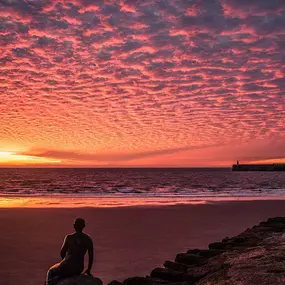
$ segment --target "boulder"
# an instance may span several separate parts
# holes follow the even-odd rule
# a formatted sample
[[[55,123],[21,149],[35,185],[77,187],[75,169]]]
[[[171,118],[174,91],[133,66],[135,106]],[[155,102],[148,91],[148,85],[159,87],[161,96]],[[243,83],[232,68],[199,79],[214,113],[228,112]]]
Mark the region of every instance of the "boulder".
[[[176,262],[188,265],[198,265],[202,264],[206,262],[206,259],[203,257],[192,254],[191,254],[179,253],[181,254],[177,254],[175,261]]]
[[[188,250],[187,253],[189,254],[193,254],[207,258],[210,258],[215,256],[218,255],[222,254],[225,251],[221,250],[213,249],[206,250],[195,249],[191,250]]]
[[[222,240],[222,242],[226,242],[230,240],[230,238],[228,236],[226,237]]]
[[[284,223],[285,225],[285,217],[275,217],[273,218],[269,218],[267,221],[267,223],[275,223],[273,222]]]
[[[271,222],[273,223],[269,223],[264,226],[271,228],[273,231],[277,232],[281,232],[285,230],[285,225],[284,223],[276,222]]]
[[[223,250],[229,247],[230,245],[231,244],[227,241],[225,242],[216,242],[210,243],[208,247],[212,250],[212,249],[217,250]]]
[[[173,282],[180,282],[185,280],[185,276],[187,276],[182,272],[177,271],[166,268],[156,268],[151,272],[150,276],[156,278]]]
[[[92,276],[84,275],[76,275],[78,276],[74,276],[63,279],[56,284],[58,285],[103,285],[103,282],[98,278]]]
[[[260,225],[262,226],[257,226],[253,227],[251,231],[258,234],[262,235],[267,233],[268,232],[272,232],[272,228],[265,226],[264,226]]]
[[[183,264],[171,261],[165,261],[163,265],[165,266],[163,267],[167,267],[165,268],[171,269],[176,271],[185,272],[189,269],[189,266],[185,264]]]
[[[123,283],[116,280],[114,280],[110,282],[109,281],[108,285],[123,285]]]
[[[145,277],[130,277],[132,278],[128,278],[123,281],[123,284],[126,285],[145,285],[149,284],[149,279]]]

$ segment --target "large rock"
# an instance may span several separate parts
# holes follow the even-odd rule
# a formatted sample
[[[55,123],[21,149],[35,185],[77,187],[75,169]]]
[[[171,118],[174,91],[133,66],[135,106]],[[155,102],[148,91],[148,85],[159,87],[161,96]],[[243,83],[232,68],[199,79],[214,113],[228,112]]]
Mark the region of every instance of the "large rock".
[[[185,272],[189,269],[189,266],[184,264],[179,263],[171,261],[165,261],[164,264],[163,264],[165,268],[171,269],[176,271]]]
[[[223,241],[225,242],[221,241],[223,242],[216,242],[210,243],[208,247],[209,247],[210,250],[225,250],[231,247],[231,243],[228,241]]]
[[[188,265],[200,265],[206,262],[207,259],[203,257],[194,254],[190,254],[181,253],[177,254],[177,255],[175,259],[175,263],[176,262]]]
[[[123,281],[123,284],[126,285],[145,285],[149,284],[149,279],[144,277],[130,277],[132,278],[128,278]]]
[[[207,258],[210,258],[221,254],[225,251],[221,250],[218,250],[214,249],[210,250],[210,249],[208,250],[194,249],[192,250],[188,250],[187,253],[189,254],[193,254]]]
[[[185,281],[187,280],[187,276],[185,273],[166,268],[156,268],[151,272],[150,276],[156,278],[173,282]]]
[[[108,285],[123,285],[123,283],[116,280],[114,280],[110,282],[109,281]]]
[[[59,281],[57,285],[103,285],[102,281],[98,278],[92,276],[82,275],[78,275],[76,276],[75,276],[63,279],[60,282]]]

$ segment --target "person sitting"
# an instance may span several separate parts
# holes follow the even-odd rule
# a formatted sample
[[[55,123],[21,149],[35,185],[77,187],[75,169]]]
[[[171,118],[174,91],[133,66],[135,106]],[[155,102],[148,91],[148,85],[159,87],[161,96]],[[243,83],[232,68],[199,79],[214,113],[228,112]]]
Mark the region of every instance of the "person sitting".
[[[88,250],[88,268],[84,273],[91,276],[91,270],[93,263],[93,242],[91,237],[82,231],[85,227],[85,221],[81,218],[77,218],[74,223],[75,233],[67,235],[64,240],[60,253],[62,260],[61,262],[54,265],[48,270],[46,281],[46,285],[53,285],[57,283],[60,279],[76,275],[80,275],[84,269],[84,256]]]

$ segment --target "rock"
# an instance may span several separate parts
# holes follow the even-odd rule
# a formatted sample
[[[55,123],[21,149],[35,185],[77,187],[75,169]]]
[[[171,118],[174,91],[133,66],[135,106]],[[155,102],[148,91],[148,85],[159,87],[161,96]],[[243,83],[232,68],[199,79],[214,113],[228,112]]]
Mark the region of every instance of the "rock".
[[[150,276],[156,278],[173,282],[185,281],[186,279],[186,274],[185,274],[182,272],[177,271],[166,268],[156,268],[151,272]]]
[[[229,239],[225,242],[218,242],[210,243],[209,245],[209,249],[212,250],[223,250],[225,251],[230,249],[234,249],[242,247],[249,247],[256,246],[259,240],[254,237],[237,237],[235,238]]]
[[[265,222],[261,222],[258,227],[266,227],[274,230],[275,231],[280,232],[284,230],[285,230],[285,219],[282,217],[278,217],[274,218],[270,218],[266,221]]]
[[[202,264],[206,262],[206,259],[203,257],[192,254],[188,254],[181,253],[177,255],[175,261],[176,262],[188,265],[198,265]]]
[[[109,281],[108,285],[123,285],[123,283],[116,280],[114,280],[110,282]]]
[[[212,242],[214,243],[210,243],[208,247],[210,248],[208,249],[220,250],[225,249],[229,246],[229,242]]]
[[[191,276],[192,280],[198,281],[199,280],[216,272],[222,269],[224,269],[228,267],[229,266],[222,262],[224,261],[217,260],[217,261],[211,264],[206,264],[203,266],[201,266],[189,269],[187,273]]]
[[[189,254],[199,255],[199,252],[202,250],[198,249],[191,249],[186,252]]]
[[[273,221],[273,223],[277,222],[280,223],[284,223],[285,225],[285,217],[276,217],[272,218],[269,218],[267,221],[267,223],[272,223]]]
[[[266,234],[266,232],[272,232],[272,228],[264,226],[257,226],[253,227],[251,231],[255,233],[262,234]]]
[[[182,282],[187,282],[188,285],[191,284],[192,284],[201,278],[201,275],[197,274],[192,274],[188,272],[181,272],[165,268],[155,268],[151,273],[151,277],[154,278],[158,278],[162,280],[168,281],[172,283],[174,282],[175,283],[179,282],[179,284]]]
[[[266,239],[256,247],[253,247],[240,252],[228,252],[223,255],[224,259],[223,264],[228,266],[216,270],[214,273],[209,273],[202,278],[196,285],[230,285],[246,284],[255,285],[269,285],[267,284],[281,285],[285,284],[285,266],[284,261],[285,239],[285,235],[279,234]]]
[[[273,229],[273,230],[277,232],[281,232],[284,231],[285,227],[285,224],[281,223],[277,223],[277,222],[275,223],[271,223],[266,226],[269,227]]]
[[[174,271],[186,272],[189,268],[189,266],[184,264],[179,263],[170,261],[165,261],[164,266],[169,269],[176,270]]]
[[[222,242],[226,242],[229,241],[230,238],[229,237],[225,237],[222,241]]]
[[[123,281],[123,284],[126,285],[145,285],[149,284],[149,279],[144,277],[132,277],[130,278],[129,278]]]
[[[78,276],[74,276],[67,278],[63,279],[56,284],[58,285],[103,285],[103,282],[98,278],[92,276],[82,275],[76,275]]]
[[[194,249],[192,250],[188,250],[187,253],[189,254],[193,254],[207,258],[210,258],[215,256],[218,255],[222,254],[225,251],[221,250],[212,249],[206,250]]]

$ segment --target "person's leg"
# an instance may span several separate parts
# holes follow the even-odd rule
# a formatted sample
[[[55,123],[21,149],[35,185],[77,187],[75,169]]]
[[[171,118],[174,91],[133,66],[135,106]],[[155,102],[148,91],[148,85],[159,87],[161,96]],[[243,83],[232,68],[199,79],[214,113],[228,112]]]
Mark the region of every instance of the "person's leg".
[[[58,263],[54,265],[48,270],[47,275],[46,281],[46,285],[52,285],[56,284],[59,279],[60,275],[60,263]]]
[[[83,272],[84,266],[84,264],[79,264],[72,261],[71,260],[64,260],[56,264],[50,268],[47,274],[46,285],[55,285],[61,278],[65,278],[70,277],[75,275],[79,275]]]

